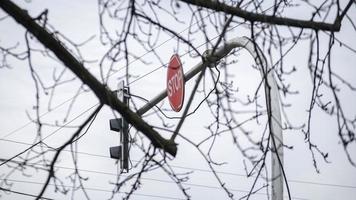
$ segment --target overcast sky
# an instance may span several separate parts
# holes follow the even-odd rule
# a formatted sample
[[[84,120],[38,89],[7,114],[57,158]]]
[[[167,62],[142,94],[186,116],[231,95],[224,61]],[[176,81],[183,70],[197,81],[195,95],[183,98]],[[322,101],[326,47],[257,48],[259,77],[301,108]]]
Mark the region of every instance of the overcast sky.
[[[310,153],[300,131],[289,131],[284,134],[284,142],[294,147],[293,150],[285,150],[284,165],[292,196],[296,199],[330,200],[337,199],[353,199],[356,195],[356,168],[349,163],[337,135],[335,119],[316,112],[312,122],[312,140],[324,151],[329,153],[329,164],[317,157],[320,173],[316,173]],[[32,143],[36,135],[36,125],[29,122],[29,115],[35,118],[35,91],[27,63],[9,59],[11,69],[5,68],[0,69],[0,152],[0,158],[9,158],[28,147],[25,143]],[[98,10],[96,1],[72,1],[68,0],[56,1],[33,0],[29,4],[25,1],[14,1],[27,10],[31,16],[36,16],[45,9],[49,10],[49,23],[73,41],[81,42],[95,35],[94,39],[81,48],[84,57],[95,62],[87,64],[93,74],[98,75],[97,62],[108,48],[100,45],[98,36],[99,32]],[[118,145],[119,135],[109,130],[109,120],[114,118],[111,110],[105,107],[99,113],[88,132],[78,143],[79,158],[78,167],[83,175],[90,178],[84,184],[92,199],[109,199],[113,186],[109,183],[116,182],[117,164],[109,156],[109,147]],[[222,190],[198,151],[178,137],[178,155],[171,162],[175,170],[180,173],[191,173],[186,184],[193,199],[227,199],[226,193]],[[227,134],[218,138],[214,147],[213,156],[217,161],[228,163],[216,168],[226,185],[237,198],[244,196],[253,183],[253,178],[246,179],[242,155],[233,144],[231,136]],[[285,58],[289,66],[302,67],[289,80],[300,93],[286,100],[294,106],[286,110],[294,124],[299,125],[305,122],[311,89],[311,81],[307,66],[307,44],[301,43]],[[136,79],[162,64],[150,53],[143,57],[152,63],[148,65],[138,62],[130,64],[130,70],[135,76],[130,79],[130,89],[133,94],[150,99],[164,89],[166,78],[166,68],[162,68],[137,81]],[[175,183],[160,169],[143,175],[142,186],[131,199],[180,199],[184,197]],[[253,88],[258,87],[260,75],[258,71],[249,67],[254,62],[247,52],[241,51],[239,60],[230,71],[234,76],[236,86],[244,96],[255,94]],[[77,80],[70,84],[59,87],[51,106],[55,110],[48,113],[47,107],[48,96],[41,99],[42,104],[41,113],[47,113],[41,120],[50,123],[62,123],[70,106],[69,102],[56,107],[72,97],[81,85]],[[16,173],[7,178],[13,181],[13,190],[37,195],[46,177],[45,173],[29,169],[26,174]],[[182,130],[183,135],[194,141],[198,141],[205,136],[203,132],[211,119],[207,114],[209,110],[203,106],[197,113],[189,117]],[[336,47],[334,65],[345,79],[356,85],[356,57],[352,52]],[[14,46],[18,41],[23,49],[24,29],[9,18],[0,22],[0,46]],[[67,121],[75,119],[70,125],[78,125],[91,113],[92,109],[82,115],[86,110],[99,103],[92,93],[87,92],[80,95],[74,104]],[[34,61],[37,69],[44,82],[51,83],[54,69],[63,69],[59,63],[42,59]],[[59,159],[57,172],[69,186],[68,175],[73,172],[68,168],[74,167],[68,148]],[[176,41],[171,40],[156,49],[163,62],[167,62],[173,53],[184,54],[185,48],[178,49]],[[46,143],[56,147],[66,140],[76,129],[62,129],[46,139]],[[351,47],[356,48],[356,36],[351,27],[345,26],[337,37],[348,43]],[[356,95],[346,91],[342,95],[347,114],[355,114]],[[54,188],[50,185],[43,197],[59,199],[71,199],[71,194],[65,196],[54,192]],[[185,72],[191,69],[200,60],[181,56]],[[110,77],[109,86],[115,90],[119,79],[126,72],[122,70]],[[33,199],[20,195],[0,191],[0,199]],[[142,156],[138,149],[132,149],[130,153],[133,163]],[[266,199],[265,189],[256,194],[251,199]],[[230,37],[249,35],[239,29],[229,34]],[[51,134],[58,128],[44,127],[44,136]],[[194,80],[186,84],[186,95],[190,95]],[[7,166],[0,166],[0,178],[10,170]],[[356,161],[356,144],[349,149],[352,158]],[[356,8],[354,5],[349,12],[351,18],[356,18]],[[247,126],[256,131],[264,128],[252,123]],[[152,124],[160,124],[159,118],[146,118]],[[84,199],[83,192],[77,191],[74,199]],[[144,54],[145,50],[137,46],[137,55]],[[198,95],[193,107],[197,105],[203,97]],[[189,24],[181,25],[175,30],[184,30]],[[145,103],[135,98],[138,108]],[[164,108],[169,108],[168,100],[163,100]],[[162,35],[160,40],[165,41],[170,36]],[[171,133],[161,132],[163,136],[168,138]],[[169,112],[171,116],[180,116],[180,114]],[[169,123],[176,124],[177,120],[170,120]],[[71,74],[67,72],[66,77],[71,78]],[[0,10],[0,17],[5,15]],[[242,121],[247,116],[240,116]],[[185,15],[180,13],[180,18]],[[114,66],[118,69],[122,66]],[[125,187],[122,192],[127,191]]]

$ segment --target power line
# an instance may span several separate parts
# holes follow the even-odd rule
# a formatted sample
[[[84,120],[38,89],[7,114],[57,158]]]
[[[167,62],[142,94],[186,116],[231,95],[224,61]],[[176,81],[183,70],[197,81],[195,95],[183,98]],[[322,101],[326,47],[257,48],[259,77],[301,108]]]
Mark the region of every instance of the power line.
[[[56,166],[54,167],[58,169],[73,170],[77,170],[81,172],[85,172],[98,174],[105,175],[113,176],[117,176],[117,174],[116,173],[106,172],[94,170],[81,169],[77,169],[70,167]],[[205,185],[201,184],[189,183],[181,183],[184,185],[196,187],[201,187],[211,189],[222,189],[222,188],[214,186]],[[141,177],[142,180],[155,181],[155,182],[172,183],[176,183],[170,180],[166,180],[153,178],[149,178]],[[250,192],[247,190],[235,189],[229,188],[229,190],[237,192]],[[42,166],[47,167],[44,165],[38,164],[34,164],[34,166]],[[125,175],[121,175],[121,176],[126,177]],[[265,194],[263,193],[258,193],[261,194]]]
[[[223,188],[215,186],[203,185],[205,184],[187,183],[183,182],[180,184],[187,186],[204,188],[211,189],[223,190]],[[94,170],[78,169],[77,170],[79,171],[93,173],[107,175],[113,175],[117,176],[117,174],[115,173],[103,172]],[[174,184],[175,182],[169,180],[165,180],[153,178],[149,178],[141,177],[142,180],[145,180],[158,182],[169,183]],[[235,189],[231,188],[227,188],[229,191],[245,193],[249,193],[250,192],[249,190]],[[75,170],[75,169],[70,167],[54,166],[57,168],[62,169]],[[296,199],[305,200],[305,198],[296,197],[292,197],[292,199]],[[256,192],[254,194],[262,195],[266,195],[266,193]],[[124,175],[120,175],[124,177],[126,176]]]
[[[36,146],[41,143],[46,139],[50,137],[56,133],[67,125],[74,121],[80,117],[93,108],[99,104],[100,103],[97,103],[86,110],[71,120],[54,131],[50,134],[45,137],[39,141],[33,144],[29,147],[17,154],[0,164],[0,166],[1,166],[12,160],[26,152]]]
[[[293,180],[287,180],[290,182],[318,185],[336,187],[355,189],[356,189],[356,186],[344,185],[336,184],[332,184],[316,182],[307,181]],[[116,175],[118,174],[107,172],[98,171],[94,170],[79,169],[77,169],[80,171],[108,175]],[[198,184],[188,183],[183,183],[181,184],[192,186],[203,187],[217,189],[221,189],[221,188],[213,186],[202,185]],[[210,170],[206,170],[197,168],[192,168],[173,165],[172,166],[172,167],[177,168],[182,168],[199,171],[207,172],[211,172]],[[174,182],[166,180],[150,178],[141,178],[143,179],[155,181],[171,183],[175,183]],[[223,174],[227,174],[235,176],[242,176],[246,178],[246,175],[238,174],[234,173],[224,172],[218,171],[217,173]],[[235,189],[228,189],[232,191],[244,192],[248,192],[250,191]],[[74,170],[74,168],[58,166],[55,167],[66,169]],[[138,161],[133,161],[136,162]]]
[[[356,189],[356,186],[350,185],[338,184],[330,183],[326,183],[311,181],[307,181],[292,179],[287,180],[290,182],[306,184],[323,186],[336,187],[354,189]],[[178,165],[169,165],[175,168],[196,171],[205,172],[209,173],[213,171],[206,169],[189,167]],[[107,159],[111,159],[109,156],[84,152],[77,151],[76,153],[83,155],[95,157],[99,157]],[[235,173],[231,172],[221,171],[217,171],[215,172],[219,174],[228,175],[242,177],[246,178],[248,176],[245,174]],[[19,144],[24,145],[32,145],[29,143],[22,142],[6,139],[0,139],[0,141],[2,141]],[[110,175],[112,173],[105,172],[101,172],[93,170],[92,171],[88,170],[86,171],[91,172],[95,172],[101,174],[99,173]],[[63,151],[66,152],[71,153],[72,151],[64,149]],[[136,160],[131,160],[134,162],[139,162]],[[64,168],[66,167],[61,167]]]
[[[160,198],[169,199],[180,199],[178,200],[182,199],[180,198],[168,196],[157,195],[141,193],[132,193],[132,195],[150,197]],[[20,183],[33,184],[39,185],[43,185],[43,183],[31,181],[18,180],[10,179],[5,179],[8,181]],[[216,187],[212,186],[208,186],[199,184],[195,184],[181,183],[184,185],[199,187],[203,187],[209,189],[223,189],[221,188]],[[105,189],[88,187],[83,187],[84,190],[90,190],[95,191],[108,192],[112,193],[114,191]],[[239,192],[249,193],[250,192],[249,190],[229,189],[230,191]],[[309,200],[309,199],[298,197],[292,197],[292,199],[301,200]],[[263,195],[267,195],[267,193],[256,192],[252,194]],[[61,185],[61,186],[69,188],[69,187],[73,187],[71,186],[65,185]],[[127,192],[122,192],[118,191],[118,193],[127,194]],[[54,184],[48,183],[50,184],[47,185],[54,186],[56,185]],[[1,180],[6,180],[4,179],[0,179]],[[152,179],[150,180],[154,180],[156,179]],[[144,179],[146,178],[141,178]]]
[[[1,137],[2,139],[6,138],[15,133],[21,130],[26,127],[32,123],[31,119],[30,121],[29,121],[20,127],[15,129],[11,131],[5,135]],[[64,101],[53,108],[51,110],[44,113],[39,116],[41,119],[44,116],[57,109],[68,102],[72,100],[75,97],[71,97],[73,98],[70,98]]]
[[[138,193],[133,193],[132,195],[161,198],[170,199],[179,199],[181,198],[169,197],[165,196],[148,194]],[[197,187],[201,187],[209,189],[222,189],[222,188],[214,186],[209,186],[201,184],[183,183],[181,184],[183,185]],[[21,183],[35,184],[39,185],[43,185],[43,183],[35,182],[31,181],[27,181],[10,179],[5,179],[8,181],[16,182]],[[113,191],[109,190],[97,188],[83,187],[83,189],[87,190],[100,191],[107,192],[111,192]],[[173,183],[175,182],[163,180],[150,178],[142,178],[140,179],[147,180],[156,181],[168,183]],[[229,192],[230,191],[245,193],[249,193],[251,191],[247,190],[235,189],[228,188]],[[292,197],[292,199],[301,200],[307,200],[309,199],[298,197]],[[252,194],[263,195],[267,195],[267,193],[255,192]],[[90,170],[83,170],[94,173],[98,173],[98,172]],[[128,194],[126,192],[122,192],[118,191],[118,193]],[[71,187],[73,186],[61,185],[64,187]],[[47,185],[54,186],[54,184],[53,184],[49,184]],[[62,168],[64,167],[60,167],[56,166],[56,168]],[[1,180],[6,180],[4,179],[0,179]]]
[[[158,195],[141,193],[132,193],[131,195],[149,197],[151,197],[165,199],[183,200],[185,199],[173,197],[167,196]],[[23,183],[37,185],[43,185],[43,183],[31,181],[18,180],[12,179],[5,179],[8,181],[20,183]],[[87,187],[83,187],[83,189],[88,190],[95,191],[108,192],[112,193],[114,191],[99,188]],[[74,186],[62,185],[61,186],[69,188]],[[127,192],[122,192],[118,191],[118,193],[127,194]],[[54,184],[49,183],[48,185],[53,186],[57,186]],[[0,179],[1,180],[6,180],[4,179]],[[36,195],[35,197],[37,197]]]
[[[8,189],[0,187],[0,190],[13,193],[25,196],[33,197],[37,197],[37,196],[32,194],[21,192]],[[45,197],[41,197],[41,199],[49,200],[53,200],[55,199]]]

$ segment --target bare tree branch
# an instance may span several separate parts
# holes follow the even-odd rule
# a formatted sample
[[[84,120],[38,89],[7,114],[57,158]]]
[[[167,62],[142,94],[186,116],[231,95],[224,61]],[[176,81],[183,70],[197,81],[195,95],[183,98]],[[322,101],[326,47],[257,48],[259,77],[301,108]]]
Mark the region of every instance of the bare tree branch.
[[[262,22],[272,24],[302,28],[308,28],[318,30],[322,30],[327,31],[336,32],[340,31],[342,19],[349,9],[354,1],[355,0],[350,0],[346,7],[343,11],[341,15],[337,16],[333,24],[329,24],[331,23],[318,22],[307,20],[300,20],[291,18],[281,17],[276,17],[275,15],[271,15],[259,14],[246,11],[240,8],[227,5],[219,1],[205,0],[180,0],[188,4],[194,5],[207,8],[221,12],[224,12],[232,15],[237,16],[249,21],[258,22]]]
[[[125,104],[117,99],[116,95],[112,92],[104,85],[99,82],[78,60],[74,58],[70,52],[68,52],[54,36],[54,35],[48,32],[34,21],[27,13],[9,0],[0,1],[0,7],[15,19],[19,23],[25,27],[30,32],[47,48],[51,50],[68,68],[82,80],[82,82],[88,85],[99,99],[101,103],[106,104],[118,112],[131,124],[149,138],[154,146],[162,149],[174,156],[176,155],[177,149],[176,145],[165,139],[135,113],[128,108]]]

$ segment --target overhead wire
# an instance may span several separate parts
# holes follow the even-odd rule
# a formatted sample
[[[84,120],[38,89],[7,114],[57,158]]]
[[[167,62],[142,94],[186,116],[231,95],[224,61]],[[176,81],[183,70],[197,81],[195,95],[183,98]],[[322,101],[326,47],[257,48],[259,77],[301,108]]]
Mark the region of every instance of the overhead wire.
[[[12,160],[21,155],[29,150],[33,148],[39,144],[44,143],[42,142],[56,133],[60,130],[64,128],[66,128],[64,127],[77,119],[99,104],[100,103],[97,103],[84,111],[74,118],[63,125],[61,126],[57,129],[48,135],[43,138],[39,141],[33,144],[29,147],[19,153],[18,153],[7,160],[1,163],[0,166],[1,166]]]
[[[36,198],[38,196],[33,194],[17,191],[13,190],[4,188],[2,187],[0,187],[0,190],[7,192],[13,193],[25,196],[34,197]],[[40,199],[49,200],[53,200],[55,199],[45,197],[41,197]]]
[[[205,188],[210,189],[223,190],[223,188],[209,185],[192,183],[183,182],[180,184],[187,186]],[[117,174],[116,173],[104,172],[95,170],[77,169],[78,171],[92,173],[100,174],[105,175],[112,175],[117,176]],[[175,182],[170,180],[165,180],[154,178],[141,177],[142,180],[146,180],[150,181],[168,183],[175,184]],[[249,193],[251,191],[247,190],[231,188],[227,188],[229,189],[229,191],[245,193]],[[54,167],[60,169],[75,170],[74,168],[68,167],[58,166],[56,166]],[[297,197],[292,197],[292,199],[297,199],[304,200],[307,198]],[[260,192],[255,192],[254,194],[262,195],[266,195],[266,193]],[[125,175],[121,175],[121,176],[125,177]]]
[[[29,125],[33,123],[30,119],[28,122],[17,128],[11,131],[3,136],[1,136],[2,139],[6,138],[19,131],[23,129]],[[73,99],[73,98],[74,97],[70,98],[64,101],[51,109],[51,110],[41,114],[39,117],[41,118],[46,115],[62,106],[67,103]]]
[[[170,196],[166,196],[150,194],[140,193],[132,193],[132,195],[141,196],[152,197],[168,199],[182,199],[180,198]],[[23,183],[31,184],[42,185],[43,183],[31,181],[18,180],[12,179],[5,179],[7,180],[12,182]],[[183,185],[199,187],[203,187],[209,189],[222,189],[217,187],[212,186],[208,186],[199,184],[194,184],[182,183]],[[98,188],[88,187],[83,187],[83,189],[88,190],[97,191],[108,192],[112,193],[114,191],[110,190]],[[233,189],[229,189],[232,191],[237,192],[246,193],[251,192],[247,190]],[[296,197],[292,197],[292,199],[301,200],[309,200],[308,198]],[[262,195],[267,195],[267,193],[256,192],[253,194]],[[62,184],[61,186],[68,188],[72,187],[74,186],[64,185]],[[118,191],[118,193],[127,194],[127,192],[122,192]],[[54,186],[55,186],[55,184],[49,184],[47,185]],[[4,180],[4,179],[0,179],[0,180]],[[152,179],[150,180],[154,180],[156,179]]]
[[[115,176],[119,175],[116,173],[99,171],[95,170],[80,169],[76,169],[71,167],[57,166],[56,166],[53,168],[59,169],[72,170],[76,170],[80,172],[85,172],[99,174],[104,175]],[[204,184],[186,183],[181,183],[184,185],[190,186],[207,188],[212,189],[222,189],[222,188],[214,186],[204,185]],[[142,180],[154,181],[156,182],[171,183],[175,183],[175,182],[170,180],[166,180],[154,178],[141,177]],[[229,190],[237,192],[250,192],[247,190],[233,189],[229,189]],[[44,165],[38,164],[34,164],[34,166],[46,166]],[[120,176],[126,177],[126,175],[122,175]]]
[[[326,183],[311,181],[306,181],[294,179],[290,179],[287,181],[295,183],[308,184],[322,186],[336,187],[352,189],[356,189],[356,186],[350,185],[340,184],[330,183]],[[169,165],[175,168],[189,170],[195,171],[206,172],[210,173],[212,171],[208,169],[196,168],[178,165]],[[108,156],[104,155],[90,153],[79,151],[75,152],[82,155],[83,155],[108,159],[113,159]],[[216,171],[216,173],[224,175],[228,175],[242,177],[246,178],[247,176],[246,174],[230,172],[222,171]],[[2,141],[14,143],[24,145],[32,145],[29,143],[22,142],[6,139],[0,139],[0,141]],[[85,171],[102,174],[106,174],[108,175],[112,173],[105,172],[101,172],[93,170],[83,170]],[[71,153],[71,151],[65,149],[62,151],[66,152]],[[131,160],[136,163],[140,161],[135,160]],[[67,167],[60,167],[58,168],[63,168],[65,169]]]
[[[151,197],[165,199],[183,200],[185,200],[182,198],[178,198],[170,196],[156,195],[152,194],[140,193],[135,193],[137,192],[133,193],[130,195],[138,196]],[[38,185],[43,185],[43,183],[39,182],[32,181],[28,181],[12,179],[5,179],[12,182],[13,182],[29,184]],[[95,191],[108,192],[112,193],[114,191],[105,189],[90,187],[83,187],[83,189],[88,190]],[[62,185],[61,186],[69,188],[70,186],[71,188],[74,186]],[[49,183],[48,185],[52,186],[56,186],[55,184]],[[127,194],[126,192],[122,192],[118,191],[118,193]],[[1,178],[0,178],[0,180],[5,180]]]

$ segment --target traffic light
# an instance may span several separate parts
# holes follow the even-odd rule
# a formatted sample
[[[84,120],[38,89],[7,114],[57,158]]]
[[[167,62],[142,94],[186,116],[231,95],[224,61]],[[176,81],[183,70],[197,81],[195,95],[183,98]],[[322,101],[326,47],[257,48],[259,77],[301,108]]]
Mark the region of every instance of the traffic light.
[[[126,170],[127,173],[129,170],[129,147],[128,149],[129,141],[129,137],[128,124],[124,118],[119,118],[117,119],[111,119],[110,122],[110,130],[121,133],[120,134],[120,139],[119,144],[122,144],[114,147],[110,147],[110,157],[114,159],[118,159],[120,162],[120,166],[122,170]],[[124,83],[122,80],[119,85],[118,93],[118,97],[120,101],[124,102],[128,107],[129,104],[129,99],[130,97],[128,88],[124,87]]]

